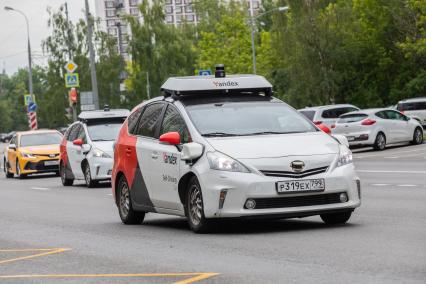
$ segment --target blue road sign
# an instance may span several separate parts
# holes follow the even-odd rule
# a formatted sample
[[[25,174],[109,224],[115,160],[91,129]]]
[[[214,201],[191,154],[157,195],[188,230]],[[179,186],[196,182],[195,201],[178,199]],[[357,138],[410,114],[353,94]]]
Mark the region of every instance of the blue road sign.
[[[37,104],[31,101],[30,103],[29,101],[28,108],[28,112],[36,112],[37,108]]]
[[[78,73],[69,73],[65,74],[65,85],[67,88],[78,87],[79,87],[79,77]]]
[[[198,76],[208,76],[212,74],[211,70],[207,69],[209,70],[199,70],[198,74],[200,75]]]

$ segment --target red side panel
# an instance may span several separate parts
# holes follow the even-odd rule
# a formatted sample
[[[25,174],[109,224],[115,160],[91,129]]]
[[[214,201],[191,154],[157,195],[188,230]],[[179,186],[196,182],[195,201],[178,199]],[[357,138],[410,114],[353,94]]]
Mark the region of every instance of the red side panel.
[[[115,182],[117,173],[122,172],[124,173],[128,183],[130,187],[133,183],[135,173],[135,169],[137,166],[137,160],[136,147],[137,137],[128,134],[128,125],[126,121],[122,127],[115,147],[114,154],[114,163],[112,175],[112,185],[113,195],[115,195]]]
[[[68,165],[67,146],[66,148],[67,142],[67,141],[65,137],[64,137],[60,145],[60,158],[64,165],[64,167],[67,167]]]

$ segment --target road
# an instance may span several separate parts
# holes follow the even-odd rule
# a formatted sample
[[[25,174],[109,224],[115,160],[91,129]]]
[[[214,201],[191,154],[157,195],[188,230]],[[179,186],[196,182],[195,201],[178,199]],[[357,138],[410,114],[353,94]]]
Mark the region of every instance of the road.
[[[193,283],[198,281],[208,283],[426,283],[426,144],[418,146],[396,147],[380,152],[360,149],[355,152],[355,164],[362,181],[363,204],[354,214],[349,224],[342,226],[326,227],[317,216],[303,219],[260,222],[236,222],[223,224],[216,233],[205,235],[196,235],[189,230],[183,218],[149,214],[143,225],[126,226],[121,223],[108,186],[88,190],[81,183],[69,188],[62,188],[59,177],[32,177],[24,180],[6,179],[0,174],[0,283]]]

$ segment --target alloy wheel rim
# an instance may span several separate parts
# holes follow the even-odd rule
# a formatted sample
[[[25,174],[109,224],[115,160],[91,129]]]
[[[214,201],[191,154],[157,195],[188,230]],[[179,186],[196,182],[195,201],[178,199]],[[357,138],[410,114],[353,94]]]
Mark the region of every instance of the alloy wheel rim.
[[[417,144],[420,144],[422,140],[422,134],[420,130],[416,130],[416,140]]]
[[[63,183],[65,182],[66,178],[66,176],[65,171],[63,166],[60,167],[61,178]]]
[[[382,149],[384,148],[385,144],[385,140],[383,136],[384,135],[379,135],[378,142],[379,148]]]
[[[129,189],[126,183],[121,186],[120,201],[120,211],[123,217],[127,217],[130,207],[130,202]]]
[[[17,161],[16,172],[19,177],[20,175],[20,170],[19,161]]]
[[[199,187],[194,185],[191,189],[189,204],[189,213],[191,220],[194,225],[199,225],[201,221],[203,208],[200,189],[198,188]]]

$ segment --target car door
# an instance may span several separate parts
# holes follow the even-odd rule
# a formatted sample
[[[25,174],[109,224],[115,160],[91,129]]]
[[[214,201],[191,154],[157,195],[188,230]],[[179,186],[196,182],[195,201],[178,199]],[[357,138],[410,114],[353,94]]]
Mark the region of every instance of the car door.
[[[153,197],[161,207],[174,210],[178,210],[180,207],[180,202],[178,190],[178,182],[180,177],[181,153],[176,145],[172,145],[159,143],[156,147],[159,157],[152,165],[153,174],[153,178],[152,182],[155,189]],[[189,142],[191,138],[185,122],[177,108],[171,104],[168,104],[163,117],[160,129],[160,135],[170,132],[178,132],[180,135],[182,144]]]
[[[81,166],[81,163],[84,157],[83,151],[81,146],[77,145],[74,145],[73,141],[77,139],[84,133],[84,129],[81,123],[76,123],[70,131],[69,140],[67,140],[67,151],[69,164],[72,170],[73,174],[76,179],[80,179],[84,178],[83,173]]]
[[[132,195],[132,199],[137,205],[155,207],[163,208],[163,203],[155,198],[155,193],[158,189],[154,180],[158,176],[155,171],[159,169],[160,158],[159,143],[158,137],[160,119],[162,115],[165,103],[161,102],[156,102],[146,106],[139,121],[137,133],[136,152],[141,178],[140,185],[136,187]]]
[[[403,115],[396,111],[390,110],[386,110],[385,113],[386,113],[386,117],[392,122],[391,125],[391,130],[390,130],[394,139],[392,142],[398,142],[407,141],[408,129],[408,123],[405,119]]]
[[[10,171],[15,173],[16,171],[16,163],[18,144],[18,139],[17,135],[14,135],[10,141],[8,146],[7,148],[7,160],[9,167]],[[11,149],[9,146],[14,144],[15,148],[16,149]]]

